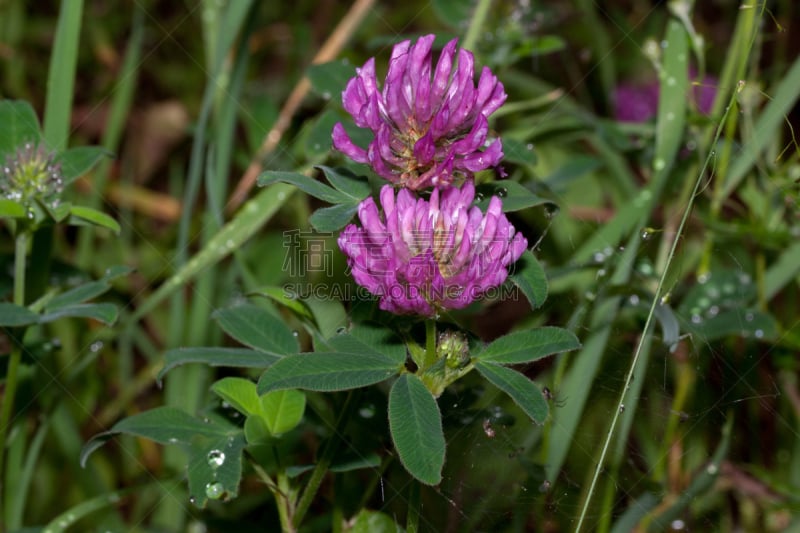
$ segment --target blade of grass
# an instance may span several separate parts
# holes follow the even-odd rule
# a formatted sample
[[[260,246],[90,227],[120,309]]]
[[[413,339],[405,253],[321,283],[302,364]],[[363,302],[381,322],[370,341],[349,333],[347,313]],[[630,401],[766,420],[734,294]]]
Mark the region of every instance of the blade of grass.
[[[190,229],[204,173],[208,185],[226,180],[227,174],[209,175],[203,172],[213,157],[213,150],[207,146],[207,135],[216,133],[215,141],[229,144],[233,141],[221,138],[225,135],[233,136],[233,129],[212,128],[212,112],[217,99],[229,91],[230,66],[226,59],[237,38],[242,44],[247,42],[256,18],[252,0],[227,3],[220,17],[215,17],[213,22],[206,21],[207,32],[203,36],[206,42],[213,41],[215,46],[206,48],[213,53],[207,61],[212,67],[204,91],[202,103],[193,141],[182,204],[183,208],[178,227],[176,262],[181,267],[191,264],[188,258],[190,239]],[[183,344],[193,346],[202,344],[210,330],[207,326],[211,310],[214,305],[217,279],[214,260],[198,277],[194,286],[191,305],[181,293],[174,294],[170,304],[172,311],[170,328],[168,332],[168,347],[174,347]],[[193,413],[200,407],[207,390],[211,372],[204,365],[192,365],[178,369],[165,380],[165,405],[177,407]],[[209,210],[201,216],[203,226],[201,238],[204,245],[196,256],[200,256],[211,246],[215,246],[215,232],[222,223],[221,217],[217,220]],[[159,506],[158,513],[160,522],[176,529],[182,529],[186,517],[184,512],[167,503]],[[165,463],[174,468],[182,468],[186,463],[185,452],[172,446],[164,452]],[[219,192],[224,193],[225,186],[206,186],[210,203],[221,203]],[[234,52],[240,52],[236,62],[246,61],[250,55],[241,56],[243,45],[240,44]],[[188,320],[189,328],[183,327]]]
[[[134,8],[131,32],[118,80],[114,87],[107,120],[103,133],[101,145],[110,152],[117,152],[132,104],[134,92],[137,86],[144,33],[144,10],[138,2]],[[92,175],[94,181],[93,188],[95,192],[87,198],[86,206],[98,209],[105,193],[112,161],[104,158]],[[88,269],[94,256],[93,239],[96,232],[94,226],[86,226],[80,231],[77,249],[76,263],[83,269]]]
[[[785,286],[793,281],[800,273],[800,242],[795,242],[781,253],[781,254],[765,273],[764,300],[769,301],[779,293]]]
[[[546,479],[555,481],[565,460],[586,404],[593,380],[596,375],[611,332],[611,324],[608,317],[616,316],[621,300],[618,296],[600,300],[592,313],[590,325],[590,329],[593,333],[583,342],[583,346],[577,354],[561,357],[574,357],[574,361],[562,382],[557,385],[558,395],[569,399],[561,409],[554,410],[544,463],[546,464]],[[622,285],[628,282],[640,243],[637,235],[630,238],[610,281],[611,285]]]
[[[665,268],[660,275],[643,331],[635,351],[621,391],[618,407],[615,411],[595,468],[592,480],[582,507],[576,528],[576,532],[580,530],[587,515],[591,500],[618,422],[622,408],[627,402],[634,373],[644,350],[645,340],[653,322],[656,306],[660,304],[665,280],[690,214],[704,176],[713,158],[713,154],[709,152],[702,169],[695,180],[694,188],[685,209],[676,233],[673,237]],[[686,63],[688,40],[685,30],[677,21],[673,20],[669,23],[667,34],[669,52],[665,58],[665,68],[669,77],[673,74],[672,68],[682,67],[683,76],[687,76],[684,82],[688,82],[688,71]],[[657,125],[657,133],[669,137],[675,137],[675,133],[669,131],[667,124],[674,121],[661,111],[667,109],[673,98],[679,100],[673,103],[677,106],[682,105],[685,113],[685,98],[665,91],[664,85],[670,86],[670,78],[666,77],[662,89],[658,121],[665,120],[664,126]],[[657,136],[656,149],[656,162],[663,154],[658,150],[670,150],[673,146],[671,142],[659,143]],[[718,127],[716,135],[718,139],[731,106],[729,105]]]
[[[670,20],[665,40],[668,45],[665,53],[663,69],[661,73],[660,96],[656,122],[655,145],[653,164],[653,176],[650,182],[633,201],[622,207],[612,221],[602,227],[578,249],[572,260],[576,263],[583,263],[590,259],[595,253],[609,247],[615,248],[622,239],[635,229],[640,229],[660,200],[662,192],[670,175],[683,138],[689,89],[688,70],[688,38],[682,25],[674,20]]]
[[[770,101],[755,123],[753,134],[741,145],[742,151],[733,161],[724,181],[724,185],[715,200],[719,204],[732,193],[755,164],[769,143],[774,142],[775,138],[775,132],[787,118],[800,94],[800,56],[794,62],[788,72],[781,78]]]
[[[69,138],[70,124],[79,42],[83,5],[83,0],[76,0],[61,3],[52,51],[47,84],[46,104],[43,125],[44,139],[49,150],[60,150],[67,147]]]

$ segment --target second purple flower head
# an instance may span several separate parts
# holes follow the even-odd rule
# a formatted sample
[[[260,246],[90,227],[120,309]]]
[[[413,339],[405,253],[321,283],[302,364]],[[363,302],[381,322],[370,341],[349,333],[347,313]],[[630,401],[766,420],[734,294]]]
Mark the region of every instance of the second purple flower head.
[[[393,49],[387,75],[382,89],[378,87],[374,58],[369,59],[349,82],[343,94],[343,107],[352,115],[357,126],[370,129],[375,136],[366,149],[356,146],[339,122],[333,129],[333,146],[356,162],[369,164],[375,172],[393,183],[414,190],[451,184],[456,176],[469,179],[474,173],[497,165],[503,157],[501,139],[490,139],[487,117],[502,105],[507,96],[502,85],[487,67],[483,68],[476,87],[474,79],[474,58],[471,52],[457,48],[457,40],[452,40],[444,47],[434,70],[432,63],[432,48],[435,36],[428,35],[418,39],[413,45],[410,40],[399,43]]]

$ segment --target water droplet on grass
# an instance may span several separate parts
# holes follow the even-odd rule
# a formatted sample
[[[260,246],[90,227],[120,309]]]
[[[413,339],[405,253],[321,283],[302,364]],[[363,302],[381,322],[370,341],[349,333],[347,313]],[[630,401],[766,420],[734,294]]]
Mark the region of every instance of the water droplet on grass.
[[[754,336],[759,339],[764,337],[764,331],[760,329],[756,329],[754,333]]]

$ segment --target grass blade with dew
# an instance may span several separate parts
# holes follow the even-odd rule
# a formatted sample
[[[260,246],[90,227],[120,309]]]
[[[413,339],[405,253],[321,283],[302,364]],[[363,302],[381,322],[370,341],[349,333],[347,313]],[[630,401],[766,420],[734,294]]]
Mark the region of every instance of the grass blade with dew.
[[[687,109],[687,96],[689,88],[688,69],[688,55],[689,49],[688,36],[684,26],[677,20],[671,19],[667,26],[665,41],[665,55],[661,75],[660,94],[656,126],[655,154],[653,162],[654,176],[650,186],[652,196],[647,200],[650,208],[648,214],[659,199],[682,141]],[[643,332],[630,364],[617,407],[612,416],[612,420],[596,465],[595,470],[582,507],[576,527],[576,532],[580,530],[586,518],[598,480],[620,416],[630,393],[630,384],[643,350],[643,343],[651,326],[656,306],[659,302],[666,273],[693,204],[693,195],[685,209],[683,219],[674,238],[667,266],[662,273],[653,300]],[[696,179],[695,194],[702,180],[703,173]]]

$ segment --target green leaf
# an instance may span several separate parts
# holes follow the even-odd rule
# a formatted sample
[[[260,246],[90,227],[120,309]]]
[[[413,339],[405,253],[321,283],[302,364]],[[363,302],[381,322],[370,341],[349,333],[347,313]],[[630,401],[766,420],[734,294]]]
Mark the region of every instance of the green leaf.
[[[540,307],[546,299],[548,290],[547,283],[547,279],[543,269],[531,251],[527,250],[514,265],[514,272],[509,277],[510,281],[516,285],[526,297],[533,309]]]
[[[260,398],[261,416],[264,420],[271,434],[275,436],[285,433],[295,428],[301,421],[305,410],[306,398],[304,393],[297,390],[290,389],[288,390],[277,390],[266,394]]]
[[[778,324],[772,315],[754,308],[738,308],[722,312],[717,315],[709,317],[694,315],[690,318],[686,317],[683,322],[685,330],[697,337],[698,342],[705,343],[731,336],[750,337],[765,341],[777,339],[778,335]]]
[[[305,154],[308,159],[315,160],[324,159],[330,151],[332,147],[332,138],[331,133],[335,124],[340,121],[339,114],[331,109],[319,114],[308,129],[308,134],[304,142],[305,150]]]
[[[77,206],[73,205],[70,210],[70,214],[71,216],[81,220],[86,221],[93,225],[106,228],[112,230],[115,234],[120,234],[120,227],[116,220],[102,212],[85,206]],[[73,220],[69,222],[74,224]]]
[[[504,137],[502,140],[504,159],[513,163],[520,164],[535,165],[537,162],[537,156],[533,149],[533,144],[515,139]]]
[[[388,406],[388,415],[391,435],[402,464],[413,477],[428,485],[436,485],[442,481],[441,473],[445,459],[446,444],[442,427],[441,414],[435,399],[419,378],[412,374],[403,374],[395,381],[390,392]]]
[[[103,157],[110,157],[114,155],[102,147],[96,146],[84,146],[67,149],[60,154],[59,159],[65,184],[69,184],[92,169]]]
[[[194,439],[189,448],[189,459],[187,471],[190,499],[198,508],[203,508],[208,499],[221,499],[228,500],[237,497],[242,471],[242,453],[246,443],[244,433],[237,428],[236,432],[223,437],[211,437],[203,435]]]
[[[354,203],[343,203],[329,207],[321,208],[314,211],[309,220],[314,229],[319,232],[334,232],[339,230],[349,223],[358,210],[358,204]]]
[[[327,99],[339,96],[345,88],[348,82],[355,74],[355,67],[344,61],[334,61],[330,62],[312,65],[307,68],[306,73],[314,90]]]
[[[245,437],[248,444],[261,444],[269,442],[272,438],[272,436],[265,420],[260,413],[248,416],[245,421],[244,428]]]
[[[256,391],[256,384],[248,379],[235,377],[227,377],[217,381],[212,385],[211,390],[238,411],[247,416],[259,413],[261,405],[259,397]]]
[[[5,156],[14,152],[28,142],[38,144],[41,139],[41,134],[37,116],[33,108],[28,102],[20,100],[0,100],[0,138],[0,161],[5,161]]]
[[[354,352],[363,346],[363,350],[382,355],[392,360],[399,365],[403,365],[407,358],[406,346],[402,339],[394,333],[379,325],[367,323],[361,323],[352,327],[348,334],[340,334],[329,339],[330,346],[335,350],[348,351],[348,348],[355,348]],[[360,343],[359,347],[351,343],[351,340]]]
[[[81,465],[84,466],[89,456],[98,446],[94,445],[98,439],[104,442],[110,437],[121,433],[143,437],[163,445],[170,444],[190,444],[196,436],[217,437],[228,437],[236,434],[235,428],[227,427],[221,425],[200,420],[179,409],[172,407],[163,406],[128,417],[118,422],[108,431],[94,436],[91,440],[87,442],[81,454]]]
[[[547,204],[556,205],[552,201],[535,195],[522,185],[515,181],[509,180],[505,180],[479,185],[476,190],[476,194],[483,199],[476,204],[482,211],[486,211],[492,196],[498,196],[502,201],[502,208],[503,212],[510,212],[517,211],[538,205]]]
[[[7,302],[0,302],[0,326],[11,327],[15,327],[31,325],[39,322],[39,315],[22,306]]]
[[[354,201],[359,202],[366,198],[370,193],[370,187],[368,181],[364,178],[357,176],[347,168],[333,168],[320,165],[315,167],[323,172],[327,179],[335,189],[351,197]]]
[[[318,329],[323,338],[328,338],[339,332],[348,322],[348,317],[347,312],[342,302],[331,298],[315,298],[313,296],[304,301],[311,311]]]
[[[77,318],[88,318],[96,320],[110,326],[115,323],[118,317],[118,310],[116,305],[109,303],[82,303],[64,306],[52,311],[48,311],[40,317],[40,323],[47,323],[66,317]]]
[[[297,298],[292,294],[288,294],[285,288],[277,286],[263,286],[249,292],[248,295],[257,295],[265,297],[291,310],[298,316],[302,318],[313,319],[313,316],[307,304],[302,300]]]
[[[126,266],[117,266],[109,269],[104,277],[99,280],[88,282],[57,295],[47,302],[46,309],[49,313],[63,307],[84,302],[102,294],[108,291],[111,287],[109,281],[115,278],[129,274],[133,270]]]
[[[171,407],[161,407],[123,419],[113,426],[109,431],[96,435],[85,444],[80,455],[80,463],[84,468],[90,455],[112,437],[120,433],[147,438],[161,444],[179,444],[190,454],[187,472],[191,497],[196,506],[203,507],[210,495],[216,499],[223,497],[232,497],[236,495],[241,474],[241,457],[245,442],[243,432],[235,426],[222,419],[215,418],[202,421],[178,409]]]
[[[350,198],[346,195],[306,175],[294,172],[278,171],[266,171],[258,176],[258,185],[263,187],[278,182],[290,184],[300,189],[313,197],[327,202],[332,204],[347,203],[352,203]]]
[[[68,202],[61,202],[54,206],[44,204],[45,210],[52,219],[54,221],[58,223],[64,220],[69,216],[72,209],[72,204]]]
[[[510,396],[513,401],[537,424],[542,424],[548,416],[548,406],[541,391],[535,384],[522,374],[514,370],[490,362],[478,361],[475,366],[481,375],[498,388]]]
[[[554,327],[544,327],[535,329],[515,332],[496,339],[476,356],[478,360],[501,364],[515,364],[531,362],[554,354],[579,348],[581,344],[573,333],[565,329]]]
[[[692,286],[682,300],[677,310],[679,314],[689,317],[696,315],[703,317],[716,315],[723,310],[740,308],[750,303],[756,297],[756,287],[749,275],[738,270],[730,269],[719,269],[711,272],[708,276]]]
[[[340,460],[337,458],[334,463],[330,466],[329,471],[335,473],[343,473],[368,468],[373,469],[379,467],[381,463],[380,457],[374,453],[370,453],[366,457],[360,454],[354,458]],[[299,465],[287,467],[287,474],[289,478],[296,478],[305,473],[312,470],[316,465]]]
[[[215,311],[212,316],[227,334],[244,344],[265,353],[280,356],[296,353],[300,349],[297,339],[292,332],[281,320],[260,307],[250,304],[244,304],[234,307]]]
[[[295,388],[326,392],[358,388],[381,382],[398,373],[401,367],[397,362],[384,356],[372,353],[316,352],[288,356],[278,361],[261,376],[258,385],[258,392],[262,394],[275,390]]]
[[[555,35],[544,35],[542,36],[538,36],[533,40],[533,44],[530,52],[532,56],[546,55],[563,49],[566,45],[563,39]]]
[[[4,198],[0,198],[0,218],[26,218],[28,213],[27,209],[21,204],[16,201]]]
[[[159,382],[167,372],[178,366],[191,363],[198,363],[216,367],[266,368],[278,360],[280,356],[259,351],[241,348],[208,347],[175,348],[164,353],[165,362],[157,377]]]
[[[403,533],[404,529],[397,525],[393,519],[388,515],[381,512],[363,509],[352,519],[350,528],[344,531],[348,533]]]

